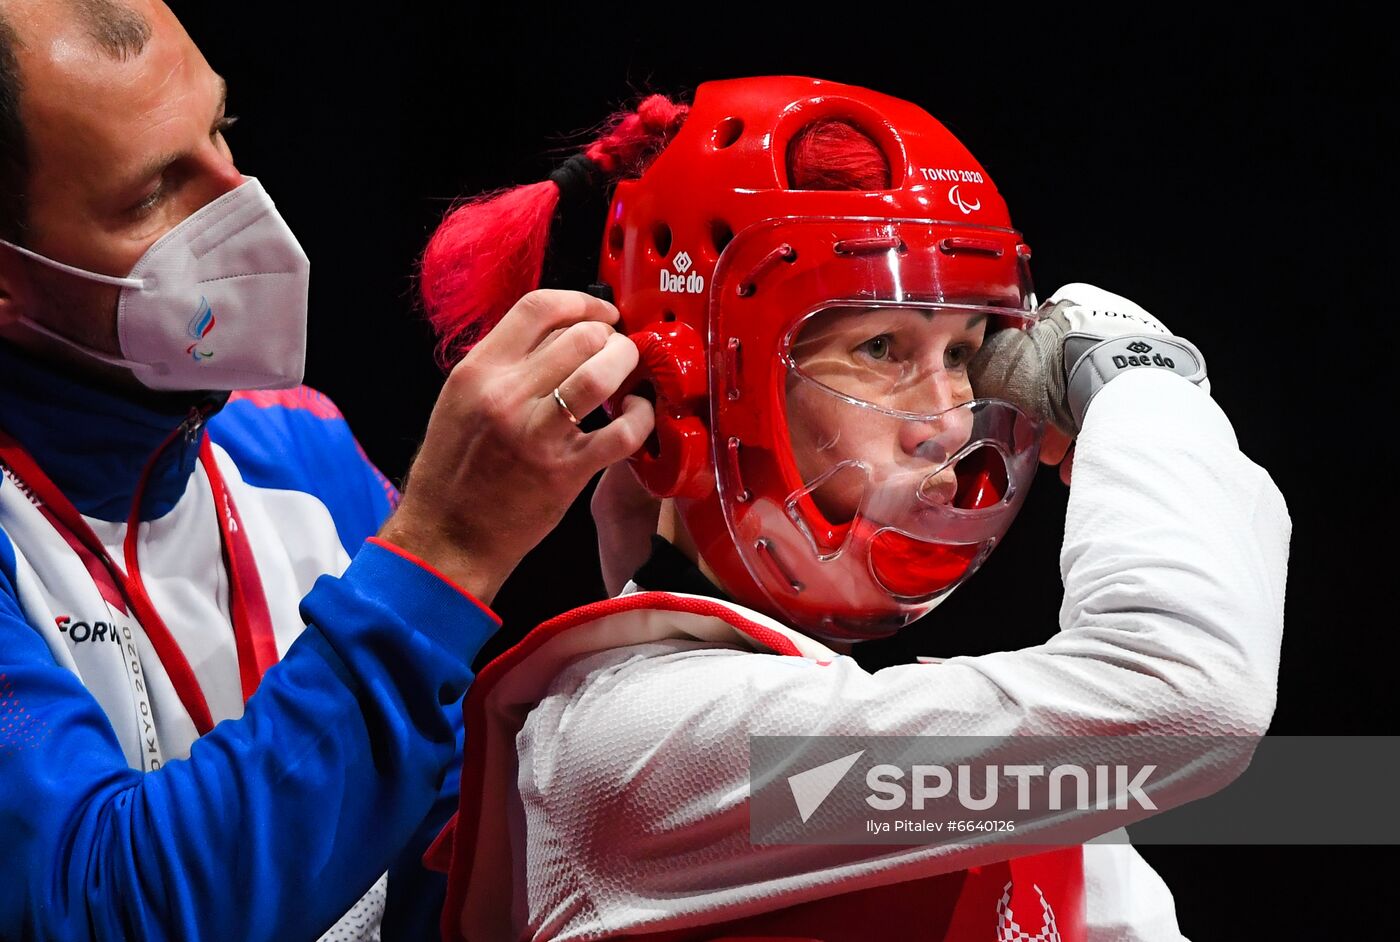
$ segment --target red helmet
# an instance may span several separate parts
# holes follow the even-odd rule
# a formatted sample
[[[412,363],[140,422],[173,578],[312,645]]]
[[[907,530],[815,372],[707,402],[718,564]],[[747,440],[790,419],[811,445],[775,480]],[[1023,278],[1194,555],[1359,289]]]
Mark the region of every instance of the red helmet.
[[[650,387],[657,407],[655,437],[631,460],[638,477],[654,495],[672,497],[701,554],[734,598],[826,637],[860,639],[887,635],[930,610],[980,565],[1012,520],[1034,475],[1042,427],[1007,403],[965,395],[916,409],[905,399],[871,397],[802,365],[794,347],[818,325],[826,332],[834,319],[869,317],[954,322],[957,330],[1028,328],[1035,307],[1025,246],[987,172],[941,123],[911,103],[857,87],[798,77],[773,77],[702,84],[682,128],[640,178],[618,183],[605,230],[599,276],[613,291],[624,328],[640,346],[641,365],[617,397]],[[801,190],[789,186],[788,146],[806,127],[831,119],[851,125],[876,142],[890,167],[890,188],[878,190]],[[858,455],[828,449],[832,465],[814,474],[794,440],[795,399],[840,416],[847,428],[909,440],[898,474]],[[820,493],[842,474],[855,482],[844,513]],[[925,375],[917,385],[924,392],[943,380]]]

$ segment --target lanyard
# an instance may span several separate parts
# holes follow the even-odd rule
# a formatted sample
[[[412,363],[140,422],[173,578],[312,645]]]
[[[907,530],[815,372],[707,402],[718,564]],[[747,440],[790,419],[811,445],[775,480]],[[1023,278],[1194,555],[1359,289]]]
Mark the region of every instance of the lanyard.
[[[43,515],[81,559],[105,601],[123,614],[133,615],[139,621],[200,735],[208,734],[214,724],[207,702],[189,663],[149,597],[140,573],[137,546],[142,500],[149,475],[158,457],[186,427],[177,428],[148,459],[140,478],[129,515],[123,546],[125,569],[117,564],[75,507],[48,478],[18,442],[0,429],[0,459]],[[218,467],[206,433],[201,438],[199,457],[211,487],[217,512],[222,551],[230,588],[230,613],[234,631],[242,692],[245,702],[256,689],[265,671],[278,659],[267,601],[242,521]]]

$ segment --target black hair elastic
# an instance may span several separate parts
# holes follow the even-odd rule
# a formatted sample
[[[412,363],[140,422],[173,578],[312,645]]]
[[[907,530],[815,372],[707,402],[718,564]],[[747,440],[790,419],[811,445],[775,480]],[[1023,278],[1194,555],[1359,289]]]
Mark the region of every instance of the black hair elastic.
[[[574,202],[578,197],[587,195],[594,190],[602,175],[599,166],[584,154],[580,153],[571,157],[550,173],[548,179],[559,187],[561,194],[561,202]]]
[[[560,194],[551,223],[547,249],[541,274],[540,287],[576,290],[597,278],[600,243],[599,233],[605,222],[608,210],[607,174],[593,161],[581,152],[564,161],[547,178],[558,186]]]

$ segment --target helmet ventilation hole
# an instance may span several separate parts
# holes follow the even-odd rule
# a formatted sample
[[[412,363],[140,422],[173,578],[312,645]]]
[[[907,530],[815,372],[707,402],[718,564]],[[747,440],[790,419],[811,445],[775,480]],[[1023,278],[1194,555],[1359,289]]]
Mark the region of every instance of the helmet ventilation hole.
[[[735,288],[739,297],[748,297],[753,295],[757,289],[758,281],[776,265],[780,263],[793,264],[797,259],[798,253],[790,244],[783,243],[759,260],[750,271],[739,283]]]
[[[827,118],[815,121],[794,134],[786,147],[785,173],[787,188],[797,190],[859,190],[868,191],[889,189],[894,183],[891,168],[895,163],[880,145],[878,135],[864,130],[855,120],[840,118]]]
[[[722,253],[733,237],[733,232],[728,223],[723,220],[716,219],[711,221],[709,226],[711,241],[717,256]]]
[[[658,254],[663,258],[668,255],[672,246],[672,229],[664,222],[657,222],[652,230],[653,244]]]
[[[713,135],[713,145],[716,150],[721,150],[729,147],[735,143],[742,134],[744,127],[743,121],[735,117],[730,117],[723,120],[717,125]]]

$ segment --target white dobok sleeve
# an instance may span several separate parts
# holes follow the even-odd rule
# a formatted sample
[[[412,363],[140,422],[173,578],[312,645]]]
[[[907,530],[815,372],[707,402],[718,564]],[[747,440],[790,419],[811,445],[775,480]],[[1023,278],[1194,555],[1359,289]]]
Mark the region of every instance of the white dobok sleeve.
[[[1087,942],[1187,942],[1177,924],[1174,900],[1164,881],[1126,840],[1126,832],[1118,831],[1108,837],[1119,843],[1089,843],[1083,849],[1086,930]]]
[[[1281,495],[1265,471],[1241,455],[1231,425],[1207,393],[1171,373],[1146,370],[1116,378],[1095,399],[1078,442],[1060,563],[1065,590],[1057,634],[1039,647],[866,672],[847,656],[826,664],[685,640],[641,644],[580,658],[561,672],[518,734],[520,798],[525,816],[530,926],[578,930],[654,924],[660,914],[755,911],[869,886],[962,869],[998,858],[994,845],[897,847],[751,844],[747,811],[749,735],[1134,736],[1262,736],[1274,709],[1290,521]],[[1182,800],[1223,787],[1247,765],[1247,753],[1234,765],[1198,761],[1158,772]],[[1109,812],[1088,811],[1070,837],[1087,839],[1124,823]]]

